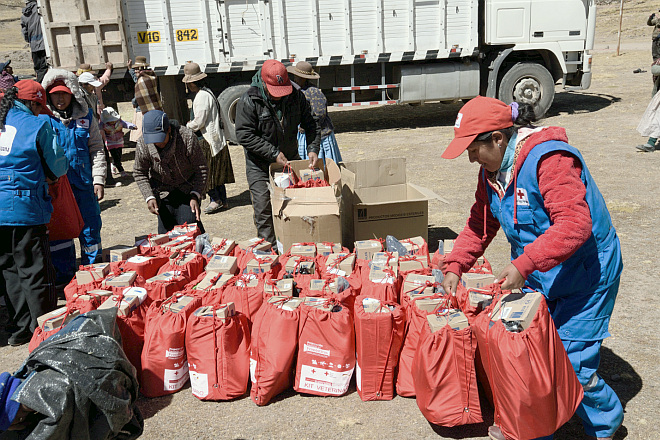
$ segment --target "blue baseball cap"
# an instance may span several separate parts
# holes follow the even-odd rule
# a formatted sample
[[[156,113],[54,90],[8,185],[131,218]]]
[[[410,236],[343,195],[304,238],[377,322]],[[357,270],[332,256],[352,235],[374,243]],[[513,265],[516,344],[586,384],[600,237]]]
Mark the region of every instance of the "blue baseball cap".
[[[159,110],[151,110],[144,115],[143,120],[143,139],[146,144],[161,143],[166,139],[167,134],[170,124],[166,113]]]

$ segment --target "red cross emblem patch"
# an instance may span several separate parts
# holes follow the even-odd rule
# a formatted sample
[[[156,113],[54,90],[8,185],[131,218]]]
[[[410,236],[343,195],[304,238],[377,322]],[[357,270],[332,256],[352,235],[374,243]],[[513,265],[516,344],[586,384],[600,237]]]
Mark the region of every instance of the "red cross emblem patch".
[[[516,204],[520,206],[529,206],[529,202],[527,192],[524,188],[517,188],[515,189],[516,199]]]

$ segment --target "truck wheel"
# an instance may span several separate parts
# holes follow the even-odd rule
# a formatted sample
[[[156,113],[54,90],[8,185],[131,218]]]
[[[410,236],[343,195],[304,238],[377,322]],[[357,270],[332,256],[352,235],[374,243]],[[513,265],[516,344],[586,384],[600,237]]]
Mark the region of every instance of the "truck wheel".
[[[223,121],[226,140],[238,145],[235,129],[235,124],[237,105],[238,101],[243,94],[248,90],[250,86],[246,84],[232,86],[227,88],[219,95],[218,100],[222,114],[221,116]]]
[[[553,102],[555,91],[555,82],[549,71],[542,65],[535,63],[517,63],[510,68],[504,75],[501,80],[499,86],[498,98],[502,101],[508,104],[514,101],[521,103],[526,103],[531,104],[534,108],[535,113],[538,118],[543,117]]]

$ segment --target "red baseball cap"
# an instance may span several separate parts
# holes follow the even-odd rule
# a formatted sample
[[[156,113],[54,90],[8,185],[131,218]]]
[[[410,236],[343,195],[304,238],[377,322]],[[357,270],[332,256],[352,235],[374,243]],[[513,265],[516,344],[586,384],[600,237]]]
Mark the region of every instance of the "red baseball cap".
[[[48,92],[49,93],[64,92],[73,95],[69,87],[66,86],[64,81],[62,80],[57,80],[49,87]]]
[[[39,102],[42,106],[42,114],[52,114],[47,106],[46,92],[42,86],[37,82],[33,80],[21,80],[14,84],[18,89],[17,99]]]
[[[513,126],[512,107],[497,99],[487,97],[477,96],[464,105],[458,113],[454,127],[455,137],[440,157],[447,159],[453,159],[461,155],[469,146],[479,134],[485,133],[506,128]]]
[[[261,71],[261,77],[267,88],[270,95],[274,97],[282,97],[292,93],[292,85],[285,66],[280,62],[273,59],[269,59],[264,62]]]

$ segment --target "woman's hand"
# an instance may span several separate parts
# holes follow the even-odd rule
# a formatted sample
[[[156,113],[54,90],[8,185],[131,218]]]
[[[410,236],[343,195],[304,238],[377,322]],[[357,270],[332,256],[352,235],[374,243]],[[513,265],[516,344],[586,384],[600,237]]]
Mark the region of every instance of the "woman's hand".
[[[495,281],[497,282],[504,279],[504,281],[501,287],[504,290],[508,290],[519,289],[523,287],[525,283],[525,279],[511,262],[499,275]]]
[[[457,287],[459,280],[459,276],[452,272],[447,272],[442,282],[442,286],[446,293],[450,293],[455,296]]]
[[[98,201],[101,201],[104,197],[104,186],[100,184],[94,184],[93,186],[94,188],[94,192],[96,196]]]

